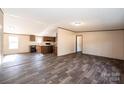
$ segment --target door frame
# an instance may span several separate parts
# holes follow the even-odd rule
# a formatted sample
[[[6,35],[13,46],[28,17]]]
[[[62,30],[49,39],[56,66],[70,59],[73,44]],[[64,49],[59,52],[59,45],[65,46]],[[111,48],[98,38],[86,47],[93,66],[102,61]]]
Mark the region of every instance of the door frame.
[[[83,53],[83,35],[76,35],[76,42],[75,53],[78,53],[77,48],[77,37],[80,36],[82,37],[82,41],[81,39],[82,43],[81,53]]]
[[[2,30],[1,35],[2,33],[1,37],[2,35],[1,40],[1,48],[0,55],[1,53],[0,65],[2,65],[3,61],[3,42],[4,44],[3,40],[3,36],[4,38],[3,33],[3,29],[4,29],[3,25],[4,25],[3,21],[4,17],[3,19],[4,15],[3,11],[0,7],[0,14],[2,17]]]

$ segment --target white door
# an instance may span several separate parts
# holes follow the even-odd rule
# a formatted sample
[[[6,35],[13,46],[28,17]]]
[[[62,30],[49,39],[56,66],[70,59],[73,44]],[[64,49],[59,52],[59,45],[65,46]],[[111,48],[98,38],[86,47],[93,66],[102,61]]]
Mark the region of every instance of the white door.
[[[77,52],[81,52],[82,50],[82,36],[77,36]]]

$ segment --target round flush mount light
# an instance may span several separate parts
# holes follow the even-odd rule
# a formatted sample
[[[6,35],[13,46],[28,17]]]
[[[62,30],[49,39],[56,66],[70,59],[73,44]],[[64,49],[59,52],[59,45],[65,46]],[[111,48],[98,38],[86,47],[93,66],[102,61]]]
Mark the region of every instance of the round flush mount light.
[[[72,22],[72,25],[75,26],[79,26],[83,25],[83,22]]]
[[[15,30],[15,26],[13,25],[11,25],[7,27],[8,31],[14,32],[13,31]]]

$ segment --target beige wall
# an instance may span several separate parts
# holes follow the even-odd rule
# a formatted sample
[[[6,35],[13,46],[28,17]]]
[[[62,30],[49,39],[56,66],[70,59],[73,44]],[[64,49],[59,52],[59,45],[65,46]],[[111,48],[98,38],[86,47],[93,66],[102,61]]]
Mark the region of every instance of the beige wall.
[[[104,31],[102,32],[87,32],[83,33],[83,53],[95,55],[107,57],[120,59],[124,59],[124,31]]]
[[[4,54],[8,54],[21,53],[29,52],[30,41],[29,40],[29,36],[23,35],[17,35],[19,39],[19,48],[14,50],[15,49],[9,49],[9,41],[8,43],[9,39],[8,38],[9,34],[4,34]]]
[[[76,42],[75,43],[76,37],[76,35],[82,35],[83,37],[83,46],[82,50],[84,54],[88,54],[100,56],[112,58],[120,59],[124,60],[124,31],[109,31],[93,32],[76,33],[66,30],[62,29],[58,29],[58,39],[57,43],[58,49],[58,56],[64,55],[68,54],[73,53],[75,52],[75,48]]]
[[[2,62],[2,47],[3,43],[2,45],[2,40],[3,34],[2,36],[3,32],[3,14],[0,8],[0,65]]]
[[[75,51],[75,44],[76,36],[74,35],[77,35],[73,32],[66,30],[58,28],[57,34],[58,32],[57,36],[58,34],[57,39],[57,45],[58,49],[57,47],[58,51],[57,49],[57,55],[59,56],[68,54],[76,52]]]

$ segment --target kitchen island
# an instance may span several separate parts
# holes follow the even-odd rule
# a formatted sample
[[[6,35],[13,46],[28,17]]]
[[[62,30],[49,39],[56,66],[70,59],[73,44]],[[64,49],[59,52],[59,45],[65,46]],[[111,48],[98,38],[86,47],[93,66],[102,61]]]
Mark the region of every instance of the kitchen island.
[[[48,53],[53,53],[54,47],[53,45],[37,45],[36,47],[36,51],[39,53],[47,54]]]

